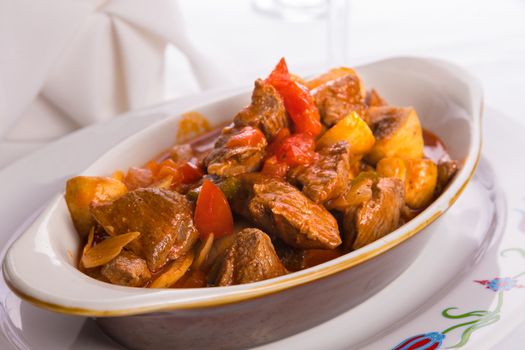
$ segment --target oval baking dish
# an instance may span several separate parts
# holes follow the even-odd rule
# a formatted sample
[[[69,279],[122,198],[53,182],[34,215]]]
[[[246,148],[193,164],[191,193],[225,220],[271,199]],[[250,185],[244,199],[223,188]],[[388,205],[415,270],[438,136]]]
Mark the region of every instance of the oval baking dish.
[[[394,58],[357,67],[357,71],[367,86],[377,88],[387,100],[398,105],[410,105],[415,107],[425,127],[440,136],[447,146],[451,157],[462,161],[463,165],[446,190],[422,213],[396,230],[371,244],[328,262],[298,272],[259,282],[226,287],[191,289],[154,289],[122,287],[101,282],[84,275],[74,266],[80,241],[74,229],[62,194],[58,194],[35,222],[10,248],[3,263],[3,273],[10,288],[23,299],[44,308],[63,313],[96,317],[103,330],[119,342],[131,348],[240,348],[261,344],[291,335],[319,324],[357,305],[376,293],[398,276],[413,262],[433,231],[430,225],[454,203],[469,181],[480,157],[481,135],[482,92],[477,80],[457,66],[443,61],[417,58]],[[82,175],[102,175],[143,162],[172,144],[179,118],[175,116],[157,123],[123,141],[104,155],[85,171]],[[205,115],[214,126],[228,120],[243,106],[248,105],[250,90],[243,93],[207,103],[192,109]]]

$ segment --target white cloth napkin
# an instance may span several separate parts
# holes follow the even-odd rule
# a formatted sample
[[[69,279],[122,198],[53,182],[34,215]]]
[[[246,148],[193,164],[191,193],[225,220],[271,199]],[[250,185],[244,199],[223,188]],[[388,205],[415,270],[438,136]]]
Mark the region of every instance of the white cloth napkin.
[[[208,60],[193,47],[184,30],[180,11],[173,0],[0,0],[0,158],[8,153],[12,157],[34,145],[38,145],[80,127],[112,117],[125,111],[160,101],[164,99],[164,51],[168,43],[175,45],[187,58],[191,69],[200,87],[206,89],[224,82],[223,78]]]

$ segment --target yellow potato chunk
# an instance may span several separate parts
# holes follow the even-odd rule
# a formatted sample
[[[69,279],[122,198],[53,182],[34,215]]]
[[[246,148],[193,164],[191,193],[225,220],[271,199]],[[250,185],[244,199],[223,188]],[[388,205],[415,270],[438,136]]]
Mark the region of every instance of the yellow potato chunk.
[[[405,201],[408,206],[413,209],[423,208],[430,204],[433,198],[437,184],[438,174],[438,169],[435,163],[428,159],[403,159],[396,157],[384,158],[376,165],[376,170],[381,176],[390,177],[394,177],[402,180],[405,184]]]
[[[373,164],[386,157],[399,157],[407,159],[422,158],[424,145],[421,125],[416,111],[411,107],[402,108],[385,106],[369,108],[368,113],[369,123],[372,129],[376,141],[374,146],[366,156],[366,160]]]
[[[91,203],[96,204],[114,200],[127,192],[127,188],[124,183],[114,178],[104,177],[77,176],[67,181],[66,186],[65,199],[74,225],[79,235],[83,238],[87,236],[91,228],[96,223],[90,212]]]
[[[435,163],[428,159],[411,159],[406,161],[407,163],[406,192],[405,200],[407,205],[412,208],[424,208],[432,201],[437,182],[438,171]]]
[[[387,157],[389,158],[384,158],[379,161],[376,166],[376,170],[381,176],[398,178],[404,182],[406,181],[407,169],[405,162],[402,158],[394,157]]]
[[[211,129],[209,122],[205,116],[195,111],[191,111],[183,114],[180,119],[177,131],[176,138],[177,144],[185,143],[203,134]]]
[[[334,144],[343,141],[347,142],[349,146],[349,150],[352,155],[362,155],[370,151],[374,145],[375,140],[371,130],[363,119],[360,118],[358,112],[351,112],[344,118],[335,124],[334,126],[324,133],[317,143],[317,148],[323,148]]]

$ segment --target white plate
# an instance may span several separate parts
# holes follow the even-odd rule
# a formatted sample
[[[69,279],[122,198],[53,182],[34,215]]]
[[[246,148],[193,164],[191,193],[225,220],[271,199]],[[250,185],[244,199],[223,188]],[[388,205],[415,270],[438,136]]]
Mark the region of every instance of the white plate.
[[[507,212],[512,225],[506,230],[502,240],[496,240],[480,264],[476,259],[504,221],[504,203],[498,206],[491,204],[490,196],[498,193],[482,190],[491,184],[478,176],[455,207],[446,215],[451,218],[437,223],[447,229],[435,236],[418,261],[386,289],[358,307],[328,322],[303,333],[263,347],[269,349],[302,347],[307,348],[350,348],[389,349],[410,336],[433,331],[440,331],[464,320],[450,320],[441,316],[441,309],[457,305],[459,313],[480,309],[490,309],[498,294],[471,280],[489,280],[495,277],[517,274],[520,266],[515,266],[515,259],[525,267],[525,260],[516,255],[505,258],[498,256],[501,250],[508,247],[524,246],[525,240],[519,233],[516,222],[521,214],[513,209]],[[1,172],[0,181],[11,186],[0,189],[0,196],[10,199],[10,205],[1,209],[0,218],[5,224],[0,235],[0,244],[5,244],[16,227],[49,197],[63,186],[64,178],[80,171],[101,153],[121,138],[133,133],[152,121],[183,110],[197,101],[197,100],[172,103],[157,107],[153,116],[148,112],[139,112],[128,117],[81,131],[56,143]],[[2,280],[0,284],[0,296],[2,304],[2,330],[11,343],[19,348],[40,349],[89,349],[93,348],[114,349],[119,348],[99,332],[92,321],[82,318],[51,313],[22,302],[5,287]],[[485,130],[490,130],[485,139],[485,155],[489,160],[486,164],[492,164],[498,174],[516,174],[501,184],[508,197],[507,201],[509,208],[518,208],[525,195],[517,191],[519,179],[525,175],[525,169],[516,169],[516,165],[503,161],[513,154],[510,159],[518,159],[517,151],[524,148],[525,142],[519,138],[525,127],[491,110],[486,117],[487,123]],[[474,332],[467,344],[468,348],[481,349],[505,334],[517,320],[507,311],[525,307],[524,290],[515,289],[503,293],[504,303],[498,322]],[[472,232],[455,232],[451,228],[453,213],[459,214],[464,206],[463,201],[476,204],[469,215],[462,213],[461,220],[472,220]],[[463,328],[449,332],[443,346],[453,346]],[[494,208],[498,208],[500,215],[495,227],[488,231],[486,226],[492,222]],[[467,265],[475,265],[473,271],[463,277]],[[508,142],[498,143],[504,137]],[[490,327],[490,338],[486,333]],[[93,146],[84,147],[88,142]]]
[[[6,254],[2,267],[6,283],[26,300],[69,314],[96,316],[132,315],[186,308],[194,318],[188,319],[179,312],[167,314],[150,326],[149,338],[157,339],[157,344],[173,344],[183,341],[196,347],[193,337],[200,337],[203,331],[223,333],[223,338],[215,334],[213,344],[220,343],[225,347],[260,344],[282,338],[326,321],[328,313],[334,315],[355,306],[381,289],[409,266],[435,230],[434,224],[423,230],[454,203],[472,176],[480,155],[480,133],[482,98],[481,88],[476,79],[460,68],[450,63],[437,60],[406,57],[396,57],[356,67],[356,71],[367,84],[379,90],[387,100],[402,106],[413,106],[418,112],[422,124],[443,139],[452,158],[462,160],[462,166],[446,190],[416,217],[389,234],[357,250],[313,268],[251,284],[193,290],[176,289],[166,290],[124,288],[102,283],[79,273],[74,263],[80,240],[73,227],[68,209],[60,191],[45,211],[10,248]],[[138,164],[143,164],[173,144],[175,132],[180,121],[180,113],[154,124],[113,147],[80,175],[103,175]],[[206,101],[192,108],[209,118],[211,125],[217,125],[229,120],[250,101],[249,90],[214,101]],[[138,339],[130,340],[128,334],[144,329],[146,320],[153,320],[146,315],[143,320],[140,316],[123,319],[100,320],[101,327],[114,338],[141,349],[152,345],[148,341],[141,345]],[[242,309],[251,316],[236,324],[232,321],[229,328],[232,332],[246,326],[242,339],[234,341],[217,322],[200,323],[199,307],[218,307],[230,302],[217,317],[231,317],[238,320]],[[292,288],[315,280],[316,289],[325,289],[324,298],[332,298],[332,304],[345,307],[336,312],[330,304],[322,303],[305,319],[303,304],[313,302],[310,287]],[[164,339],[165,333],[153,334],[152,329],[163,329],[168,317],[173,317],[181,326],[180,333],[172,339]],[[268,295],[288,288],[293,295],[291,299],[302,302],[294,306],[291,300],[286,311]],[[244,307],[240,309],[230,303],[244,301],[257,297],[260,306],[243,303]],[[260,321],[272,325],[267,336],[262,337],[260,327],[254,327]],[[456,225],[462,224],[468,226],[472,223],[459,221]],[[362,261],[361,267],[348,268]],[[349,271],[337,277],[335,272]],[[409,238],[416,233],[423,238]],[[367,268],[375,273],[362,273]],[[292,310],[297,310],[297,315],[291,317]],[[285,317],[298,322],[286,322]],[[392,253],[380,254],[387,250]]]

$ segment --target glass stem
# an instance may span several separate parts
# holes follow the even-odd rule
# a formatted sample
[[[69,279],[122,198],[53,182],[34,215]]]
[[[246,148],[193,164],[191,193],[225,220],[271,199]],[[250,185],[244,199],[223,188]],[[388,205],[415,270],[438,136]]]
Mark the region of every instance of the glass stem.
[[[344,65],[348,65],[348,55],[349,23],[349,18],[350,0],[327,0],[328,4],[327,23],[327,56],[326,58],[328,67],[331,68]]]

